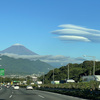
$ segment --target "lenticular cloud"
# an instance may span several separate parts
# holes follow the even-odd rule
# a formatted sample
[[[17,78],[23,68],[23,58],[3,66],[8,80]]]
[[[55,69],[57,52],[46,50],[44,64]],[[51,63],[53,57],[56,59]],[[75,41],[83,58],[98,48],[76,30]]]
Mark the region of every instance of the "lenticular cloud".
[[[58,38],[62,39],[60,40],[64,40],[77,41],[82,41],[89,42],[90,40],[84,37],[78,36],[69,36],[63,35],[65,36],[59,36]]]
[[[61,35],[56,38],[59,38],[60,40],[67,41],[71,41],[86,42],[100,42],[100,30],[92,29],[87,28],[78,26],[77,25],[67,24],[63,24],[65,25],[61,25],[57,26],[63,28],[64,29],[59,29],[51,32],[54,34]]]

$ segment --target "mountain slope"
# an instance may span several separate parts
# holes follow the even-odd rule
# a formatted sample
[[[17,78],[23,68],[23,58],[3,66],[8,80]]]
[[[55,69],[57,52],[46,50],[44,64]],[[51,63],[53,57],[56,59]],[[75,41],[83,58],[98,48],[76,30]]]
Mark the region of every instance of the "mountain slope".
[[[23,75],[21,74],[26,75],[31,74],[35,74],[44,73],[42,72],[46,73],[51,69],[52,69],[54,68],[50,65],[46,63],[39,60],[33,61],[31,61],[27,59],[16,59],[6,56],[1,56],[2,60],[1,59],[0,64],[3,66],[0,66],[0,68],[6,69],[5,70],[5,75],[9,75],[13,74],[20,75],[18,74]]]
[[[21,55],[37,55],[37,54],[28,49],[24,46],[20,44],[14,44],[16,45],[11,45],[13,46],[9,47],[6,49],[2,51],[0,51],[0,53],[11,53]]]
[[[64,66],[63,66],[59,68],[54,69],[55,80],[63,80],[68,79],[68,70],[69,72],[69,79],[73,79],[77,82],[81,81],[81,77],[84,76],[93,75],[93,61],[84,61],[84,62],[80,64],[74,63],[76,64],[69,63],[68,65]],[[96,62],[95,60],[95,75],[100,75],[100,61],[98,61]],[[53,75],[53,71],[52,70],[50,71],[45,75],[45,79],[49,79],[44,82],[48,81],[47,82],[49,81],[50,83],[52,80]],[[42,76],[41,79],[42,80],[43,80]],[[69,67],[69,71],[68,69]]]

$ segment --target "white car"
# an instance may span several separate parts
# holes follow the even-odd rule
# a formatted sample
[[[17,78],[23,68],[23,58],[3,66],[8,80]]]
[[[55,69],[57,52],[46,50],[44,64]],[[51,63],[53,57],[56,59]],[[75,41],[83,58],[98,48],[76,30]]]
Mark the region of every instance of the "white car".
[[[72,83],[76,81],[72,79],[69,79],[65,81],[68,83],[71,83],[72,81]]]
[[[28,86],[27,85],[26,90],[33,90],[33,87],[32,86]]]
[[[19,86],[18,85],[14,85],[13,89],[18,90],[19,90]]]
[[[8,85],[5,87],[9,88],[11,86]]]

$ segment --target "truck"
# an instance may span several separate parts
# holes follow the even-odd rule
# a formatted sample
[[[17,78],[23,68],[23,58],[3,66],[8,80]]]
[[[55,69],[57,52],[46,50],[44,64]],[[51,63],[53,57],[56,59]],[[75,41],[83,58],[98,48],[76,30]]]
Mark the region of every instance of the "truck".
[[[59,81],[51,81],[51,84],[59,84],[61,82]]]
[[[82,81],[85,82],[96,81],[100,82],[100,75],[91,75],[87,76],[83,76],[82,78]]]
[[[76,81],[72,79],[68,79],[67,81],[66,79],[66,83],[72,83]]]
[[[93,81],[100,82],[100,75],[91,75],[87,76],[83,76],[82,78],[82,82],[88,82]],[[98,90],[100,90],[100,85],[99,83]]]
[[[72,83],[76,81],[72,79],[66,79],[68,80],[64,79],[66,80],[60,80],[60,82],[61,84],[66,83]]]
[[[39,85],[42,84],[42,81],[36,81],[38,82],[34,82]]]

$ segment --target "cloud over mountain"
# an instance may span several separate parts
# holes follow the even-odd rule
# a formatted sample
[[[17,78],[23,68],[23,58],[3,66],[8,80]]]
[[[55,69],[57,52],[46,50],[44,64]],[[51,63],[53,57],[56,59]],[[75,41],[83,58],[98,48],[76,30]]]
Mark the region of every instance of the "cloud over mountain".
[[[47,63],[52,64],[59,64],[59,66],[68,64],[69,63],[73,63],[71,62],[75,63],[78,62],[76,63],[80,63],[84,61],[85,59],[81,57],[79,58],[73,58],[61,55],[55,55],[57,56],[49,55],[22,55],[7,53],[2,54],[0,55],[5,55],[9,57],[12,57],[16,59],[22,58],[23,59],[27,59],[34,60],[34,61],[39,59],[40,60]]]
[[[17,59],[21,58],[24,59],[28,59],[36,61],[36,60],[40,60],[47,63],[51,64],[53,66],[54,65],[58,65],[56,66],[55,66],[56,68],[59,64],[59,68],[61,65],[65,65],[72,62],[74,63],[78,62],[76,63],[80,63],[85,60],[82,58],[81,59],[68,57],[67,56],[59,55],[54,56],[52,55],[39,55],[28,49],[24,46],[19,44],[14,44],[16,45],[11,45],[13,46],[9,47],[6,49],[0,52],[2,56],[3,55],[7,55],[5,56],[11,57]]]
[[[100,42],[100,30],[91,29],[79,26],[70,24],[65,24],[57,26],[62,28],[64,29],[61,29],[53,31],[51,32],[54,34],[61,35],[56,38],[59,38],[60,40],[67,41],[76,41],[81,42],[79,41],[84,42]]]

